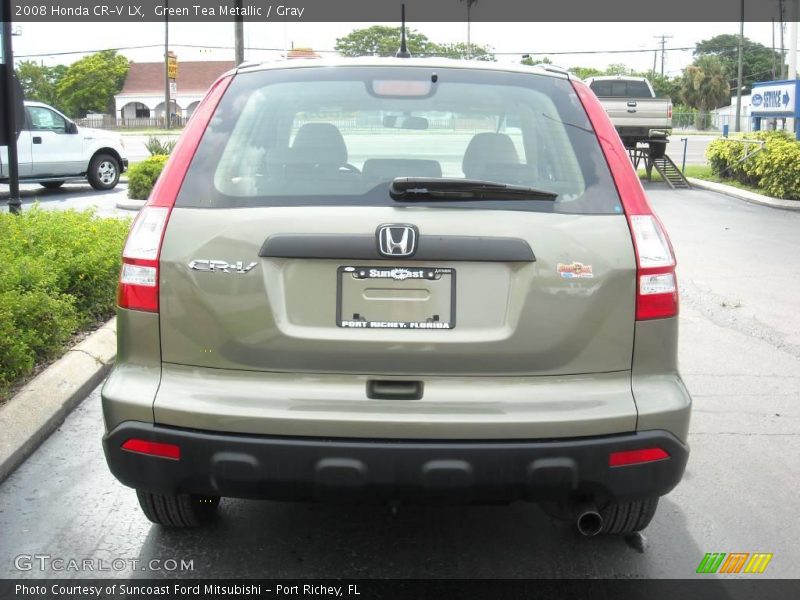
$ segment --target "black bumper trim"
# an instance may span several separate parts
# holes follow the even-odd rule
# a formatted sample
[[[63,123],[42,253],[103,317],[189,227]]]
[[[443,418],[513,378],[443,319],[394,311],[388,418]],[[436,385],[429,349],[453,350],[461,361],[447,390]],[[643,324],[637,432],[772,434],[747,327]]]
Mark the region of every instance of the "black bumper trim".
[[[441,500],[462,503],[503,503],[518,500],[557,500],[580,496],[623,500],[665,495],[681,480],[688,458],[689,448],[667,431],[650,431],[609,436],[551,440],[475,441],[374,440],[277,437],[208,432],[125,421],[102,439],[107,461],[114,476],[129,487],[163,493],[188,493],[282,500],[360,500],[422,502]],[[671,458],[644,464],[609,468],[607,459],[612,451],[637,449],[655,446],[665,449]],[[177,444],[181,447],[181,460],[170,460],[124,451],[120,446],[130,438]]]

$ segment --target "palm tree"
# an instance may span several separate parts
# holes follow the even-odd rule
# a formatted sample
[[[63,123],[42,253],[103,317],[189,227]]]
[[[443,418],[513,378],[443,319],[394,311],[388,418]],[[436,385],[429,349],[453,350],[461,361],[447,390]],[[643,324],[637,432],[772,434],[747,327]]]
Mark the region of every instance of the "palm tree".
[[[721,106],[730,99],[730,88],[727,69],[724,64],[718,57],[711,55],[705,55],[697,58],[694,63],[688,66],[684,71],[682,82],[682,95],[686,104],[698,110],[695,126],[698,130],[704,128],[706,113]]]
[[[466,57],[467,59],[471,58],[471,7],[479,1],[477,0],[460,0],[458,1],[466,3],[467,9],[467,36]]]

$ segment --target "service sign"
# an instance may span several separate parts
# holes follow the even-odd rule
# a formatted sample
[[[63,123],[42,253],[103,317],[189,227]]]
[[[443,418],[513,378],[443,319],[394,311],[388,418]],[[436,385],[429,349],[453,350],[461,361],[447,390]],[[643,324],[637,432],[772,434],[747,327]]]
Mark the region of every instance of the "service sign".
[[[751,97],[751,116],[765,115],[776,116],[795,116],[797,106],[797,94],[798,86],[797,81],[779,81],[754,85]]]

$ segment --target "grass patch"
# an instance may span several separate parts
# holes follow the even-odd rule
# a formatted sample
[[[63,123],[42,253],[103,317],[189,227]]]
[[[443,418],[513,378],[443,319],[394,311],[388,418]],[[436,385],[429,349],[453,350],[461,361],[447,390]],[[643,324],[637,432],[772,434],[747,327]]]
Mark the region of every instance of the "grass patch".
[[[694,178],[723,184],[760,194],[764,194],[764,191],[756,187],[745,184],[733,179],[723,178],[713,174],[710,166],[706,165],[687,165],[683,174],[689,178]],[[652,172],[652,182],[663,182],[664,180],[654,168]],[[646,180],[646,172],[643,167],[637,171],[640,179]]]
[[[130,224],[129,220],[99,218],[91,211],[46,211],[34,207],[18,216],[0,212],[0,349],[0,401],[4,400],[13,386],[32,373],[36,366],[60,356],[74,335],[88,329],[113,315],[121,251]]]

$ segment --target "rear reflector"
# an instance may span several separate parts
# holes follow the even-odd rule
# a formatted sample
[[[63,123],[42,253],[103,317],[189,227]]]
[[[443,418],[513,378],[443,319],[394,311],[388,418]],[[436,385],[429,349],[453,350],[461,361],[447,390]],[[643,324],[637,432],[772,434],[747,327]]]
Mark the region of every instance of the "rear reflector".
[[[164,458],[176,460],[180,459],[180,450],[179,446],[172,444],[155,442],[138,439],[129,439],[121,445],[122,449],[133,452]]]
[[[614,452],[609,455],[609,466],[613,467],[638,464],[662,460],[671,457],[666,451],[661,448],[649,448],[644,449]]]

